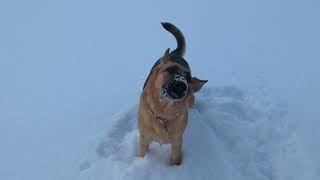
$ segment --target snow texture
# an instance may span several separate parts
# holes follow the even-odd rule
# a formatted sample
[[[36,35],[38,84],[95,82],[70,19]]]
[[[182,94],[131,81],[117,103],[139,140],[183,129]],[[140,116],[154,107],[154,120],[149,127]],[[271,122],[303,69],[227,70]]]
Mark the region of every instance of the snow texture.
[[[286,110],[281,107],[273,107],[270,105],[265,106],[265,102],[257,100],[257,97],[253,97],[247,94],[240,89],[231,86],[225,87],[206,88],[199,94],[197,104],[195,108],[190,110],[190,120],[184,137],[183,152],[184,156],[183,165],[172,167],[168,165],[169,161],[170,150],[169,145],[160,145],[156,143],[151,144],[151,150],[143,159],[137,156],[138,139],[139,133],[137,127],[137,106],[135,106],[119,118],[111,131],[90,143],[86,156],[79,168],[81,171],[81,178],[86,179],[157,179],[161,178],[168,179],[238,179],[258,179],[256,180],[274,179],[278,174],[271,158],[276,153],[280,153],[286,149],[291,148],[287,141],[290,137],[290,133],[286,131],[280,133],[284,128],[272,128],[272,124],[276,124],[282,127],[286,127]]]

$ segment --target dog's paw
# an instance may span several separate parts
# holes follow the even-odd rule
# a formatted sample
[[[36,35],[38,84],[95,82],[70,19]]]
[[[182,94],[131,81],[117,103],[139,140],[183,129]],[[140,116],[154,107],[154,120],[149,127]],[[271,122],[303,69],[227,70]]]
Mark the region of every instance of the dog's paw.
[[[138,155],[141,157],[144,157],[149,150],[149,147],[147,146],[141,146],[139,149]]]
[[[168,163],[172,166],[180,166],[182,162],[182,158],[181,157],[179,158],[174,159],[172,158],[170,159],[170,163]]]

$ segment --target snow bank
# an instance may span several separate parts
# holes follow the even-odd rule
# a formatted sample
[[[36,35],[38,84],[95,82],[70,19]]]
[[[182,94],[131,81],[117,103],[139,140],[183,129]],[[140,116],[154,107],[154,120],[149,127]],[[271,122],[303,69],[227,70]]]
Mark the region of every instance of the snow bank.
[[[203,89],[198,96],[197,104],[194,109],[190,109],[190,120],[184,138],[183,150],[184,158],[182,166],[168,166],[170,150],[169,145],[160,145],[156,143],[151,144],[150,152],[143,158],[137,157],[138,139],[139,133],[137,127],[137,106],[130,109],[121,116],[111,130],[107,133],[96,138],[90,142],[83,160],[79,165],[80,179],[156,179],[188,179],[193,180],[197,179],[201,180],[210,179],[251,179],[258,180],[275,179],[278,175],[277,167],[275,164],[277,160],[273,158],[274,154],[287,150],[293,151],[296,147],[288,141],[291,134],[288,130],[286,118],[286,109],[275,105],[269,102],[264,98],[258,95],[250,94],[236,87],[228,86],[224,87],[215,87]]]

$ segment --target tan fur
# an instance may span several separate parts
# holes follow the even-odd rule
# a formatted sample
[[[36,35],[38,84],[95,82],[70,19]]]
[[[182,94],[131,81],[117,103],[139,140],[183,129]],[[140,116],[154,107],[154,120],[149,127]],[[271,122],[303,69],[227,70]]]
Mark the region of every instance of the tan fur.
[[[139,112],[138,124],[140,133],[139,155],[143,157],[149,149],[149,145],[153,140],[161,144],[171,144],[172,149],[171,164],[180,165],[182,161],[182,152],[181,154],[183,135],[188,122],[188,108],[193,106],[195,102],[195,98],[194,93],[201,89],[202,85],[206,83],[206,81],[202,81],[196,78],[192,78],[190,85],[189,83],[190,89],[186,97],[178,101],[169,101],[160,94],[160,88],[163,83],[165,83],[168,77],[163,71],[166,68],[173,65],[177,66],[184,71],[188,71],[186,68],[174,62],[170,61],[170,57],[166,53],[163,58],[162,62],[154,69],[140,97]],[[156,119],[154,114],[168,120],[166,124],[166,128]],[[151,108],[154,113],[153,114],[150,110]]]

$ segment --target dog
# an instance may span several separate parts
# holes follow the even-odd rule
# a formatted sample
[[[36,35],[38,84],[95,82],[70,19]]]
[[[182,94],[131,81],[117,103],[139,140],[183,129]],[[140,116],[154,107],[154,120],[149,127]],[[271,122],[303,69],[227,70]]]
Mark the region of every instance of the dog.
[[[166,22],[161,23],[163,27],[174,36],[177,42],[177,47],[172,53],[168,47],[163,56],[154,64],[144,84],[142,92],[140,97],[138,117],[138,125],[140,134],[139,145],[139,156],[143,158],[148,151],[150,143],[155,141],[161,144],[171,144],[172,151],[170,163],[172,165],[180,165],[182,162],[182,147],[183,135],[188,122],[188,108],[192,107],[195,103],[195,98],[194,93],[198,92],[207,81],[208,80],[201,80],[196,77],[192,77],[190,68],[188,62],[183,57],[185,53],[186,46],[185,39],[181,31],[175,26],[175,25]]]

